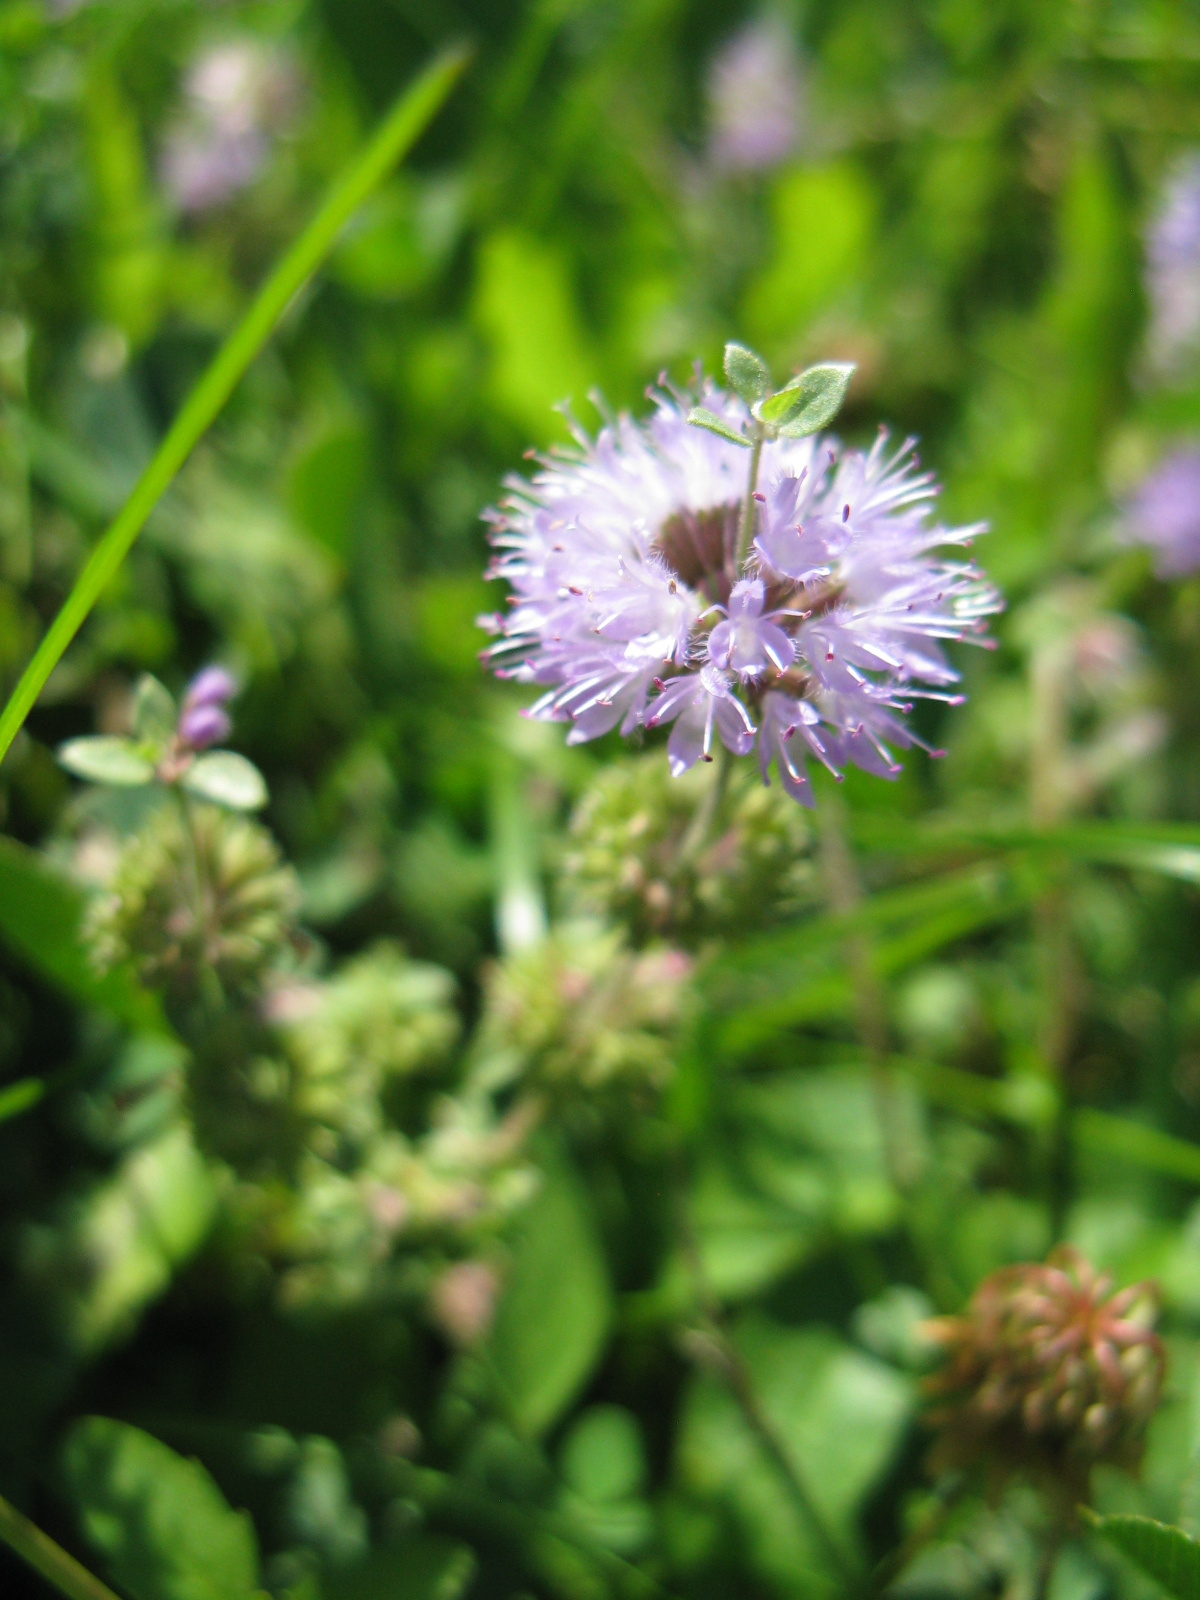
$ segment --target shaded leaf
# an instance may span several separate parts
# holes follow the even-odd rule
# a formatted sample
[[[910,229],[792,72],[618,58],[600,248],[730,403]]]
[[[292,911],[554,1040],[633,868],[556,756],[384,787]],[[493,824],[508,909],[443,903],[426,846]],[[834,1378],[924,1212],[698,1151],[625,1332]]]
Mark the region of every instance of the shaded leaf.
[[[142,1430],[112,1419],[92,1415],[77,1422],[68,1433],[63,1454],[63,1474],[89,1543],[102,1557],[111,1579],[135,1600],[249,1600],[258,1588],[257,1540],[248,1515],[231,1509],[207,1471],[197,1461],[185,1459]]]
[[[555,1156],[548,1162],[543,1187],[522,1216],[514,1241],[511,1271],[499,1304],[491,1339],[491,1360],[517,1426],[537,1434],[554,1421],[588,1376],[603,1350],[611,1316],[611,1295],[606,1266],[586,1190],[563,1158]]]
[[[154,780],[154,766],[144,746],[122,737],[101,735],[72,739],[60,746],[57,755],[59,763],[75,776],[97,783],[124,786],[140,786]]]
[[[1200,1600],[1200,1543],[1186,1535],[1182,1530],[1143,1516],[1131,1515],[1096,1516],[1088,1512],[1088,1519],[1101,1535],[1178,1600]]]
[[[268,794],[264,779],[256,767],[244,757],[232,751],[214,751],[199,757],[188,769],[181,781],[185,789],[217,804],[233,809],[248,811],[260,809],[267,802]]]
[[[169,739],[175,730],[177,718],[177,708],[173,697],[161,682],[148,672],[139,679],[134,694],[132,724],[134,733],[139,740],[161,745]]]

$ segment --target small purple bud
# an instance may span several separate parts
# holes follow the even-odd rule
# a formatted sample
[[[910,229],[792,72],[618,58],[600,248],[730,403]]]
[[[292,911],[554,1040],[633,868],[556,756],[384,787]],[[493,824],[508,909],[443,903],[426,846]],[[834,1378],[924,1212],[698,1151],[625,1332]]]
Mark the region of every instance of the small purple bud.
[[[227,738],[232,726],[229,716],[218,704],[201,704],[185,707],[179,719],[178,735],[182,743],[194,750],[204,749]]]
[[[225,668],[213,665],[202,669],[193,679],[185,691],[184,704],[185,709],[203,706],[218,706],[235,696],[238,690],[237,682]]]

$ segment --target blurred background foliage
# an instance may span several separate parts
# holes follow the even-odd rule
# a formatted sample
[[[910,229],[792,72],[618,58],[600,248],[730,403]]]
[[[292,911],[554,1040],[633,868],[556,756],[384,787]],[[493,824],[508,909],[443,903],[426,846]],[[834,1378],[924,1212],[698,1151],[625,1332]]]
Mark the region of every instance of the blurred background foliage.
[[[133,1600],[518,1596],[867,1594],[887,1580],[909,1595],[1143,1595],[1133,1570],[1056,1515],[1030,1471],[983,1489],[928,1465],[918,1380],[936,1360],[926,1319],[959,1311],[984,1275],[1069,1241],[1122,1282],[1158,1280],[1169,1372],[1141,1465],[1097,1463],[1089,1487],[1096,1507],[1194,1520],[1200,1444],[1200,848],[1160,825],[1200,816],[1200,578],[1163,581],[1126,536],[1140,484],[1200,430],[1200,251],[1153,252],[1200,129],[1200,7],[1182,0],[797,0],[763,11],[700,0],[6,0],[0,7],[0,683],[8,689],[209,356],[396,91],[444,40],[473,39],[475,64],[404,170],[364,208],[196,453],[58,669],[0,773],[0,1488]],[[991,523],[978,555],[1009,599],[994,652],[962,659],[969,704],[916,713],[945,760],[913,759],[893,786],[854,773],[807,815],[774,791],[734,783],[712,845],[680,855],[706,774],[670,783],[661,753],[565,744],[478,668],[485,508],[527,448],[567,439],[557,403],[637,408],[656,373],[716,367],[726,337],[752,341],[781,374],[817,358],[858,362],[842,431],[911,430],[943,482],[947,519]],[[134,685],[148,671],[175,692],[214,658],[240,678],[233,742],[265,772],[272,797],[261,824],[141,788],[81,788],[53,759],[64,738],[128,731]],[[5,1593],[46,1592],[1,1552]]]

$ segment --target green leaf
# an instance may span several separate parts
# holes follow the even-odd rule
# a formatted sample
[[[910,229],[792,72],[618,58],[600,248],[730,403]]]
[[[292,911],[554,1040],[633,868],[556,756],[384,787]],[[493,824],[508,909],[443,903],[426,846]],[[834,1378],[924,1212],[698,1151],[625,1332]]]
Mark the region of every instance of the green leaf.
[[[68,1490],[77,1507],[86,1539],[103,1559],[111,1579],[135,1600],[249,1600],[258,1590],[258,1549],[253,1526],[247,1514],[232,1510],[205,1469],[197,1461],[185,1459],[142,1430],[108,1418],[93,1416],[79,1420],[69,1431],[63,1452],[63,1471]]]
[[[762,420],[776,427],[781,437],[800,437],[817,432],[829,423],[842,405],[851,376],[855,368],[853,363],[827,363],[811,367],[794,379],[787,387],[763,402],[757,411]]]
[[[603,1253],[586,1191],[565,1159],[555,1154],[548,1161],[542,1188],[522,1216],[513,1243],[512,1264],[490,1339],[491,1361],[517,1427],[539,1434],[559,1416],[593,1369],[605,1346],[611,1315],[611,1292]]]
[[[750,448],[750,441],[719,417],[702,407],[693,407],[689,412],[687,418],[688,423],[704,428],[740,446]]]
[[[225,807],[247,811],[260,809],[268,799],[267,787],[261,774],[251,762],[237,753],[229,751],[213,751],[199,757],[188,769],[181,780],[183,786],[189,791]]]
[[[770,389],[770,376],[765,362],[756,353],[745,346],[731,341],[725,345],[724,360],[725,375],[733,389],[749,406],[765,398]]]
[[[831,1530],[848,1542],[859,1507],[887,1468],[899,1444],[911,1407],[911,1385],[890,1367],[841,1343],[832,1332],[821,1328],[790,1329],[754,1315],[743,1320],[734,1337],[763,1414]],[[725,1383],[712,1375],[696,1377],[686,1398],[679,1447],[679,1465],[686,1483],[696,1494],[724,1502],[739,1523],[750,1563],[763,1579],[787,1593],[796,1593],[797,1581],[823,1567],[824,1557],[777,1467],[767,1456]]]
[[[101,976],[93,969],[79,935],[85,901],[78,889],[31,850],[13,840],[0,837],[0,941],[16,958],[46,981],[76,1001],[104,1010],[137,1030],[163,1033],[167,1030],[156,998],[137,984],[127,971],[119,968]]]
[[[59,763],[72,774],[88,781],[115,786],[141,786],[154,779],[154,765],[147,757],[144,747],[127,738],[102,735],[72,739],[60,746],[57,755]]]
[[[646,1472],[644,1447],[637,1418],[623,1407],[607,1404],[591,1407],[576,1421],[563,1446],[560,1461],[564,1478],[574,1492],[586,1500],[597,1502],[616,1502],[636,1494],[644,1487]]]
[[[141,676],[135,689],[132,719],[133,732],[138,740],[157,745],[165,744],[176,730],[177,708],[173,697],[161,682],[148,672]]]
[[[479,1565],[470,1547],[441,1534],[422,1532],[411,1533],[391,1546],[376,1549],[360,1563],[324,1572],[321,1577],[320,1600],[458,1600],[470,1587]]]
[[[1189,1537],[1180,1529],[1143,1516],[1131,1515],[1098,1516],[1085,1510],[1088,1520],[1097,1531],[1140,1569],[1154,1579],[1177,1600],[1200,1600],[1200,1543]]]

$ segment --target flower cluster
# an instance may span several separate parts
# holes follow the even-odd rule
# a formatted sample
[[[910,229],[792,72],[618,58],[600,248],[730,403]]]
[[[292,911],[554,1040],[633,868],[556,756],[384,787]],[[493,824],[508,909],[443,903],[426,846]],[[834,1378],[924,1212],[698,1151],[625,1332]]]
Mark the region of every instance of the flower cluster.
[[[794,37],[782,18],[774,17],[754,21],[742,27],[720,48],[710,63],[708,78],[711,124],[710,154],[715,165],[730,171],[768,170],[786,159],[796,145],[803,103],[803,86]]]
[[[816,889],[811,833],[806,816],[776,787],[762,788],[747,771],[744,781],[731,781],[709,837],[688,850],[697,812],[703,801],[703,775],[698,768],[673,782],[660,758],[649,753],[607,765],[582,797],[572,818],[568,842],[561,861],[558,889],[563,908],[570,914],[599,917],[625,925],[639,943],[658,936],[692,946],[714,936],[761,927],[814,901]]]
[[[542,457],[532,481],[513,477],[503,506],[490,514],[497,554],[489,571],[513,589],[508,613],[480,620],[498,638],[484,656],[499,675],[546,688],[530,715],[572,723],[568,743],[673,724],[667,752],[674,775],[711,756],[717,740],[735,755],[757,748],[764,782],[773,763],[785,789],[804,804],[813,804],[804,758],[809,754],[835,772],[848,761],[887,777],[899,771],[890,747],[923,744],[903,718],[916,695],[954,700],[957,677],[939,642],[978,636],[1001,600],[971,563],[941,559],[938,546],[969,544],[981,527],[945,528],[929,520],[936,487],[907,444],[890,451],[885,431],[866,453],[815,435],[840,404],[850,369],[815,367],[772,396],[760,358],[731,344],[725,362],[735,394],[698,381],[697,395],[666,386],[652,393],[656,411],[645,421],[611,416],[595,440],[575,426],[576,447]]]
[[[1125,525],[1128,537],[1154,550],[1158,574],[1165,578],[1180,577],[1200,570],[1200,451],[1193,447],[1177,449],[1144,478],[1130,497],[1125,510]]]
[[[1112,1281],[1069,1247],[1059,1247],[1044,1264],[1020,1264],[993,1273],[978,1287],[963,1316],[937,1319],[925,1329],[946,1351],[946,1364],[926,1385],[938,1403],[926,1418],[941,1434],[937,1454],[949,1465],[985,1458],[995,1467],[1041,1467],[1048,1478],[1065,1480],[1094,1460],[1127,1458],[1134,1453],[1160,1396],[1165,1364],[1161,1344],[1153,1333],[1154,1299],[1150,1286],[1140,1283],[1114,1294]]]
[[[1200,346],[1200,156],[1193,154],[1176,167],[1166,184],[1148,232],[1146,246],[1146,289],[1151,313],[1148,340],[1150,359],[1160,371],[1176,367]]]

